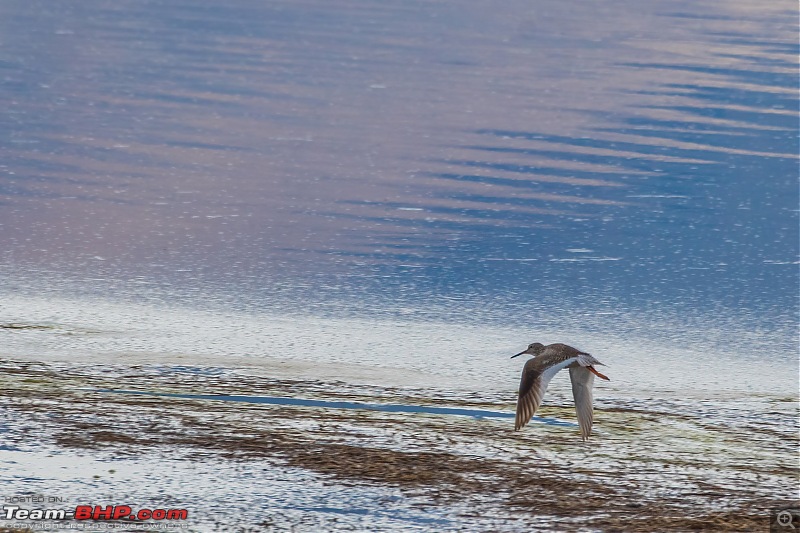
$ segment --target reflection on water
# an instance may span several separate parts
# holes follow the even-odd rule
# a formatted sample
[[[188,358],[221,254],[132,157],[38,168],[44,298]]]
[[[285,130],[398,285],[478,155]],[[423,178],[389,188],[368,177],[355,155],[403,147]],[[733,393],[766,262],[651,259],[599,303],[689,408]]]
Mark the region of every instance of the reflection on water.
[[[796,16],[789,2],[731,2],[724,5],[619,2],[578,12],[558,2],[511,2],[498,9],[464,3],[294,2],[206,4],[194,2],[96,2],[38,6],[13,0],[0,7],[0,27],[6,38],[0,57],[4,157],[0,185],[3,270],[17,290],[73,287],[115,298],[135,298],[149,290],[199,306],[208,298],[239,307],[303,310],[311,314],[401,314],[519,324],[555,324],[578,311],[589,328],[608,329],[608,319],[636,315],[646,324],[685,321],[690,335],[712,323],[733,336],[763,332],[771,354],[794,349],[798,285]]]

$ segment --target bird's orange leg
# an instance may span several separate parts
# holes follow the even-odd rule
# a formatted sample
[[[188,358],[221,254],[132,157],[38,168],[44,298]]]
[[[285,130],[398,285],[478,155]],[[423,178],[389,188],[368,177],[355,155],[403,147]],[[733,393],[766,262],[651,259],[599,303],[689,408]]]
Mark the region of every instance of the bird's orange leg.
[[[591,366],[587,366],[586,368],[591,372],[602,379],[609,381],[611,380],[606,376],[601,373],[598,372],[595,368]]]

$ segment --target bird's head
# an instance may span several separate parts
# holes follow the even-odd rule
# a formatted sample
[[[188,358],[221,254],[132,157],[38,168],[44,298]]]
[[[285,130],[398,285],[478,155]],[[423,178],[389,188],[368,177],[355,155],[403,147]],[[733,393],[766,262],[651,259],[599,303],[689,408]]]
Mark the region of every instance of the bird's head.
[[[545,347],[543,344],[536,342],[537,343],[532,343],[523,351],[510,357],[513,358],[521,355],[528,354],[535,356],[539,355],[543,351]]]

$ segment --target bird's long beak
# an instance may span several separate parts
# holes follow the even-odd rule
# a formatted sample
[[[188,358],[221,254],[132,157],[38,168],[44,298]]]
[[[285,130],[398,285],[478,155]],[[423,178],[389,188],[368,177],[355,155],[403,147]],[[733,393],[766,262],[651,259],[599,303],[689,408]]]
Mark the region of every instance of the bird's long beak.
[[[512,356],[510,357],[513,358],[514,358],[527,353],[527,349],[523,351]]]

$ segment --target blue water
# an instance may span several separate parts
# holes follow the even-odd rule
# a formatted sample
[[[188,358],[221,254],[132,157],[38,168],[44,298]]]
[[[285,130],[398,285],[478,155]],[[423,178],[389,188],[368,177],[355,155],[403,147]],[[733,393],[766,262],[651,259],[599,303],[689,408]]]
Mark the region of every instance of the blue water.
[[[510,2],[497,9],[479,3],[291,2],[113,2],[94,0],[77,5],[10,1],[0,6],[0,96],[5,110],[0,116],[0,260],[8,291],[92,294],[125,301],[147,298],[202,307],[298,311],[327,316],[413,316],[497,324],[554,324],[579,311],[590,329],[608,330],[619,316],[637,316],[648,330],[677,319],[695,333],[711,323],[731,333],[761,332],[774,343],[771,352],[794,349],[798,316],[798,103],[796,6],[789,2],[653,2],[646,4],[618,1],[578,10],[559,2]]]
[[[98,392],[125,394],[144,395],[179,398],[253,403],[275,405],[286,405],[332,409],[361,409],[400,413],[430,414],[458,416],[465,416],[475,418],[514,418],[515,414],[511,412],[506,412],[486,410],[397,404],[379,404],[359,402],[331,401],[286,397],[264,396],[250,396],[217,394],[213,395],[162,393],[122,390],[99,389]],[[535,421],[551,425],[574,426],[573,424],[550,418],[536,417]]]

